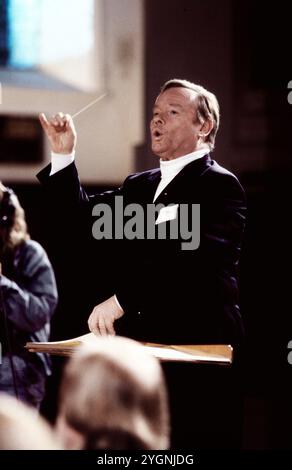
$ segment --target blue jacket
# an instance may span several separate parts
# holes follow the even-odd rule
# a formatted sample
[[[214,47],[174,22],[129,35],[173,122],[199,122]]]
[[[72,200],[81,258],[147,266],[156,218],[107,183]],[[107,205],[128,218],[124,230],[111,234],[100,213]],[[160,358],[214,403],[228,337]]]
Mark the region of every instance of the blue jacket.
[[[11,278],[6,277],[4,272],[0,277],[0,284],[2,301],[0,307],[3,311],[3,304],[6,312],[11,339],[13,354],[26,359],[26,361],[32,359],[32,354],[27,352],[24,347],[27,341],[48,341],[50,332],[50,321],[56,307],[58,298],[55,277],[52,267],[44,250],[38,242],[30,240],[20,245],[14,252],[12,274]],[[50,357],[44,354],[37,354],[42,361],[44,372],[49,376],[51,372]]]

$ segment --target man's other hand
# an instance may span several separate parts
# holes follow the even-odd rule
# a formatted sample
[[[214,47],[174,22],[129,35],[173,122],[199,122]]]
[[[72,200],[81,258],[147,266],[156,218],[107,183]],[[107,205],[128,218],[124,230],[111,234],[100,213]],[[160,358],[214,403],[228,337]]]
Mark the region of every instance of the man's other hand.
[[[65,154],[69,154],[73,152],[76,146],[77,136],[73,121],[71,116],[67,114],[59,113],[54,116],[49,121],[43,112],[39,117],[41,124],[47,136],[51,146],[51,148],[54,153]]]
[[[115,335],[115,331],[113,325],[115,320],[121,317],[125,312],[118,306],[114,296],[113,296],[108,299],[95,307],[92,312],[88,320],[88,325],[91,332],[99,336]]]

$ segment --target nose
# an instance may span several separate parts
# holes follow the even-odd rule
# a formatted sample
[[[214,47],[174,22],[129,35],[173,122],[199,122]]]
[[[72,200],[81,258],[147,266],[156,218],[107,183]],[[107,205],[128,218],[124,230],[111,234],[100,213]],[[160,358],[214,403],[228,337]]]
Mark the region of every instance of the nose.
[[[153,122],[155,125],[159,124],[163,124],[163,119],[161,115],[162,114],[156,114],[153,118]]]

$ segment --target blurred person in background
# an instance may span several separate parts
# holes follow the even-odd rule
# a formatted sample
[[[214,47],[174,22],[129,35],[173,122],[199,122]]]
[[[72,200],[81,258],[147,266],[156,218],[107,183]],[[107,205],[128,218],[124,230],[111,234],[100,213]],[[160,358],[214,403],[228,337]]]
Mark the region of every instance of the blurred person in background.
[[[2,363],[0,367],[0,391],[15,396],[34,407],[39,408],[45,393],[46,376],[51,374],[50,358],[44,354],[30,354],[24,347],[27,341],[48,341],[50,330],[50,321],[56,307],[58,298],[56,284],[53,269],[44,250],[40,244],[30,239],[25,219],[25,214],[15,193],[0,182],[0,309],[2,356]]]

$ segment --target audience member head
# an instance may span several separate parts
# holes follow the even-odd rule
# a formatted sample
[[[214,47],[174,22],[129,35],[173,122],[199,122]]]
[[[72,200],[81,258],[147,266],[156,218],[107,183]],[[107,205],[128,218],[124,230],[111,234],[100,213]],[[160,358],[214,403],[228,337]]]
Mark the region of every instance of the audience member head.
[[[57,429],[66,448],[75,449],[117,449],[121,450],[150,449],[167,449],[169,444],[169,418],[166,388],[160,364],[156,359],[148,354],[140,344],[132,340],[120,337],[100,338],[96,337],[94,344],[85,346],[70,360],[66,367],[61,386],[59,415],[57,422]]]
[[[23,403],[18,401],[14,398],[4,394],[0,394],[0,450],[57,450],[61,448],[57,440],[49,426],[35,411]]]

